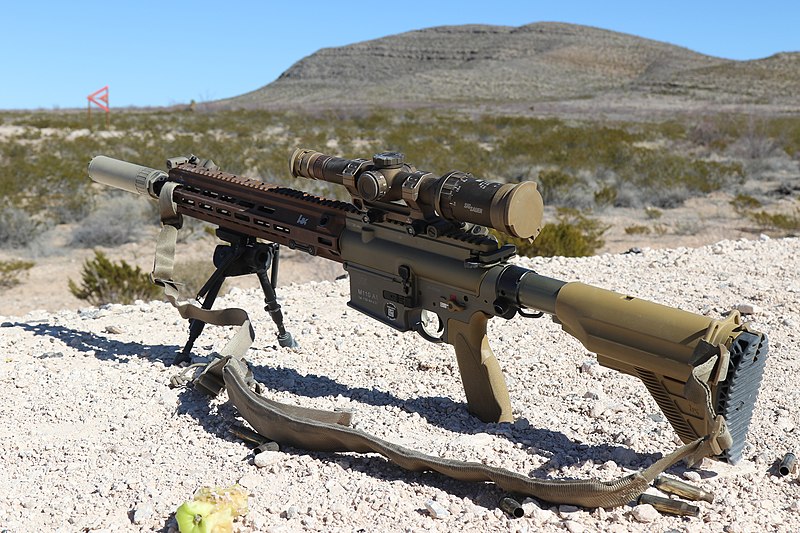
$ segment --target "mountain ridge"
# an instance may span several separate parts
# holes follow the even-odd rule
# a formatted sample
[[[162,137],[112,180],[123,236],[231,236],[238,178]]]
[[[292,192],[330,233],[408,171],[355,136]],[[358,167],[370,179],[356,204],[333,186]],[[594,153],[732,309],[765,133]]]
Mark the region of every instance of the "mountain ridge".
[[[740,61],[709,56],[680,46],[604,29],[556,22],[538,22],[517,27],[482,25],[441,26],[412,31],[338,47],[324,48],[294,63],[272,83],[243,95],[216,102],[218,106],[281,108],[309,106],[317,108],[393,106],[460,106],[474,104],[489,106],[516,105],[521,108],[547,102],[571,102],[591,99],[604,104],[648,99],[680,105],[680,101],[693,101],[711,105],[750,105],[797,106],[800,101],[793,88],[800,84],[800,52],[783,52],[758,60]]]

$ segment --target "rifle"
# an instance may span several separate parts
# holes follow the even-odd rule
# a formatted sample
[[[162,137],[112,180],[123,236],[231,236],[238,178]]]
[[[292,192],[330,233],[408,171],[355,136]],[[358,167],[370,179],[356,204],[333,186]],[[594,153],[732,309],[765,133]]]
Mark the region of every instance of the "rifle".
[[[487,323],[490,318],[537,317],[547,314],[597,356],[599,364],[640,378],[684,443],[703,442],[702,453],[695,450],[694,460],[707,455],[733,463],[740,460],[768,352],[767,337],[743,323],[737,310],[718,320],[581,283],[556,280],[509,262],[516,252],[513,245],[500,246],[486,228],[523,238],[534,238],[541,229],[543,202],[534,182],[500,184],[455,171],[439,176],[408,165],[401,153],[385,152],[368,159],[347,159],[298,148],[290,158],[291,175],[343,185],[353,202],[331,200],[223,172],[213,162],[192,156],[168,159],[166,172],[102,156],[94,157],[89,166],[89,177],[98,182],[161,201],[163,221],[176,225],[175,216],[190,216],[218,226],[217,235],[230,244],[215,251],[217,272],[201,291],[204,308],[209,310],[227,268],[234,275],[256,272],[266,293],[267,309],[279,328],[279,340],[285,347],[295,342],[283,327],[281,312],[273,296],[279,245],[342,263],[350,278],[350,307],[399,331],[415,331],[428,341],[448,343],[454,347],[469,411],[485,422],[512,422],[511,403],[501,368],[488,343]],[[190,327],[190,341],[175,362],[184,362],[201,326],[196,319]],[[171,207],[172,215],[164,216],[164,206]],[[265,274],[272,261],[272,280]]]

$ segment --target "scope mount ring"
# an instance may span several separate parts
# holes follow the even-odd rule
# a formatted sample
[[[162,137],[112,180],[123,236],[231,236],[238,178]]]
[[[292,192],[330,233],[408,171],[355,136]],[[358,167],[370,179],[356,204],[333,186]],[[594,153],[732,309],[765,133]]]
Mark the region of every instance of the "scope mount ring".
[[[506,244],[496,250],[489,252],[480,252],[477,254],[472,256],[464,261],[465,268],[489,268],[497,265],[516,255],[516,247],[511,244]]]

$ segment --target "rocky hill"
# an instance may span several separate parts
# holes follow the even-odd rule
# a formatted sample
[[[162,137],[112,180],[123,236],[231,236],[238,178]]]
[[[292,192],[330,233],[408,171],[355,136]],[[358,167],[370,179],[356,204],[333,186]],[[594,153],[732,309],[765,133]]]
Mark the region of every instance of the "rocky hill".
[[[800,53],[782,53],[762,60],[736,61],[707,56],[675,45],[590,27],[559,23],[537,23],[518,27],[478,25],[446,26],[413,31],[341,47],[322,49],[296,63],[273,82],[254,91],[216,104],[234,107],[304,107],[457,105],[512,106],[529,109],[531,105],[590,101],[608,106],[641,101],[674,107],[684,101],[701,102],[706,105],[766,105],[789,108],[800,103],[800,98],[794,89],[800,82]]]

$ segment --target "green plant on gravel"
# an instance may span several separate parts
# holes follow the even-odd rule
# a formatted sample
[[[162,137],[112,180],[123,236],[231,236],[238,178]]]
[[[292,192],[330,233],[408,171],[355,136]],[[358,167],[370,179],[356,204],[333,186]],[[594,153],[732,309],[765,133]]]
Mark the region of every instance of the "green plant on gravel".
[[[594,255],[605,243],[601,236],[610,228],[599,221],[588,217],[578,210],[569,208],[558,208],[557,213],[557,222],[545,224],[540,233],[532,243],[527,239],[516,238],[490,230],[492,234],[497,238],[500,245],[507,244],[515,244],[518,255],[527,257],[542,256],[550,257],[554,256],[577,257]]]
[[[72,279],[68,280],[69,288],[73,295],[94,305],[101,305],[109,303],[132,304],[136,299],[147,300],[157,299],[160,293],[159,288],[151,283],[147,274],[143,273],[139,267],[134,267],[123,260],[118,263],[110,261],[106,255],[99,251],[95,251],[94,259],[85,261],[81,272],[81,286],[77,285]]]
[[[10,288],[20,284],[20,275],[25,273],[33,267],[35,263],[29,261],[19,260],[10,260],[6,261],[0,261],[0,288]]]

